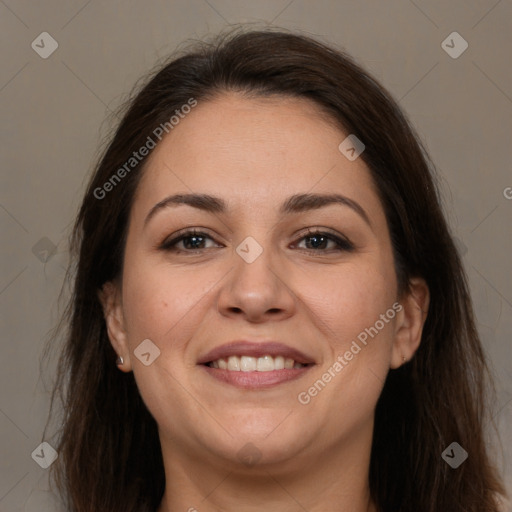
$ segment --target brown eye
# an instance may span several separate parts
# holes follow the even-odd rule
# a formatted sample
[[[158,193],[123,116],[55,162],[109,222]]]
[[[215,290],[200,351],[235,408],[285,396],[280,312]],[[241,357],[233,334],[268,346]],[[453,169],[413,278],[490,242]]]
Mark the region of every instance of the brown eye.
[[[205,233],[193,230],[190,230],[182,233],[176,237],[166,241],[159,247],[163,250],[174,252],[195,252],[200,250],[210,248],[204,246],[206,239],[213,240],[211,237]],[[180,248],[179,244],[182,244]]]
[[[354,246],[347,240],[331,233],[320,231],[308,231],[308,234],[299,240],[305,240],[306,250],[316,252],[346,251],[354,251]],[[327,247],[331,241],[331,248]]]

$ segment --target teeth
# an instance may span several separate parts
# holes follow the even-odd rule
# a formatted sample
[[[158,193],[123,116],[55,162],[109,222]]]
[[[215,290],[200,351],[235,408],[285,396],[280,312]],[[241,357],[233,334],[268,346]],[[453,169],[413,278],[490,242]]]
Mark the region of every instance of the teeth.
[[[274,359],[270,356],[264,356],[257,359],[257,371],[271,371],[275,369]]]
[[[274,359],[274,362],[275,370],[279,370],[284,369],[284,357],[280,356],[276,356]]]
[[[250,371],[255,371],[257,367],[257,362],[256,358],[247,356],[242,356],[240,359],[240,367],[241,371],[247,372]]]
[[[267,355],[258,358],[249,356],[237,356],[233,355],[226,359],[224,358],[219,359],[210,363],[211,368],[225,369],[232,371],[237,371],[250,372],[254,371],[265,372],[286,369],[300,369],[306,365],[296,362],[290,358],[285,358],[282,356],[274,356]]]
[[[240,358],[239,358],[236,356],[230,356],[228,359],[228,370],[235,371],[240,371]]]

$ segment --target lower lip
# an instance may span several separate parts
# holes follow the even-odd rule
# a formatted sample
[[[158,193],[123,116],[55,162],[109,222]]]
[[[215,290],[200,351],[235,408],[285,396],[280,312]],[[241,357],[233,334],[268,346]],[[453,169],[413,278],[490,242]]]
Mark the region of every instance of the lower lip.
[[[205,365],[201,365],[209,375],[218,380],[241,388],[250,389],[258,389],[271,387],[300,378],[302,376],[309,371],[312,366],[306,366],[299,368],[276,370],[266,372],[252,371],[248,372],[238,371],[231,371],[223,369],[212,368]]]

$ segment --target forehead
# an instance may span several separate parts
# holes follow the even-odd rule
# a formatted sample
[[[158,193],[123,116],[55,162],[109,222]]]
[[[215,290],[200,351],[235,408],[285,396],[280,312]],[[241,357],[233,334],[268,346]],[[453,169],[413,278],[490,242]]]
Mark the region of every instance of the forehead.
[[[347,136],[328,115],[313,102],[304,98],[272,97],[248,98],[236,93],[227,93],[207,101],[201,102],[172,129],[155,148],[147,161],[134,206],[146,210],[167,195],[174,192],[204,192],[224,198],[234,208],[246,209],[273,206],[278,207],[285,198],[292,194],[310,192],[324,193],[338,191],[363,201],[373,203],[377,198],[368,168],[360,158],[351,162],[340,153],[338,146]]]

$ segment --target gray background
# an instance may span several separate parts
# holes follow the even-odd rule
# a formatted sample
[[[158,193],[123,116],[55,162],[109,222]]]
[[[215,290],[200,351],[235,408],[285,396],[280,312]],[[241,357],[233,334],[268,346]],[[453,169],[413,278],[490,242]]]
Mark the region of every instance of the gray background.
[[[410,117],[441,172],[445,209],[463,255],[474,299],[480,332],[497,378],[498,400],[495,418],[501,433],[506,456],[496,459],[512,492],[512,372],[511,368],[512,302],[511,258],[512,182],[510,151],[512,143],[512,76],[510,66],[512,50],[512,4],[510,0],[390,1],[329,1],[285,0],[279,1],[191,0],[131,2],[89,0],[31,2],[26,0],[0,0],[0,28],[1,46],[0,97],[3,171],[0,199],[0,224],[2,236],[0,279],[1,328],[0,393],[0,511],[46,512],[57,508],[47,490],[47,473],[30,456],[40,443],[49,401],[52,367],[48,369],[49,378],[41,382],[38,361],[48,332],[58,319],[58,297],[67,262],[66,236],[102,140],[115,119],[107,119],[141,76],[185,40],[203,38],[231,24],[247,21],[299,30],[336,44],[350,53],[381,80]],[[456,30],[470,45],[457,59],[449,56],[440,44]],[[45,30],[58,42],[58,49],[45,60],[30,45]]]

